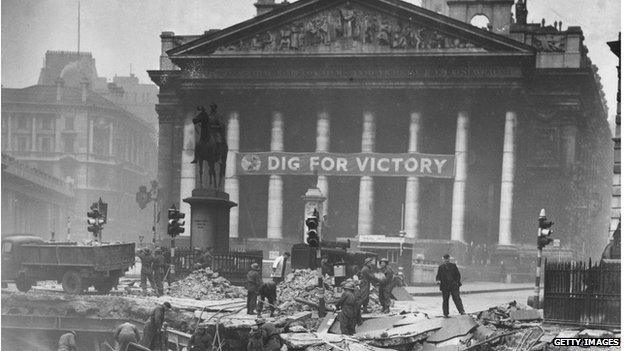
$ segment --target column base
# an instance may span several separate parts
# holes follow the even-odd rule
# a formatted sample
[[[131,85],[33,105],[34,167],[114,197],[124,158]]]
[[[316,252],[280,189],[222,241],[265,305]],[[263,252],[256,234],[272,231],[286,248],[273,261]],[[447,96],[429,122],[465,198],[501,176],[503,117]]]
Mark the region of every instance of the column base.
[[[238,204],[229,200],[229,194],[216,189],[194,189],[190,198],[183,199],[183,201],[190,204],[191,208],[191,218],[186,220],[191,220],[190,233],[190,247],[193,248],[197,247],[202,248],[212,247],[215,253],[222,253],[229,252],[229,223],[230,209]]]

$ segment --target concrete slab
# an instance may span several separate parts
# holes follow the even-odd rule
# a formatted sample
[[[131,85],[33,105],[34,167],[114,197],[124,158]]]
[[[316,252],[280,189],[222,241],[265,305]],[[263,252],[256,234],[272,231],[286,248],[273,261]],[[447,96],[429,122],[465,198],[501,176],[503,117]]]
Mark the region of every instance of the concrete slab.
[[[392,289],[392,294],[397,301],[410,301],[414,300],[410,293],[403,287],[397,286]]]
[[[393,324],[393,327],[397,327],[410,324],[422,322],[420,321],[425,320],[429,320],[429,318],[424,314],[406,314],[408,315],[404,315],[402,319]]]
[[[390,338],[403,337],[403,338],[416,336],[440,329],[444,322],[441,318],[436,318],[432,319],[422,319],[413,323],[392,328],[388,329],[384,332],[385,337]]]
[[[442,325],[440,330],[439,330],[428,338],[427,341],[433,343],[439,343],[459,336],[463,336],[467,334],[476,328],[478,324],[471,316],[467,315],[462,315],[449,318],[443,319]]]
[[[321,323],[318,328],[317,331],[320,335],[328,333],[328,332],[336,320],[337,314],[332,312],[330,312],[326,314],[326,315],[321,322]]]
[[[559,332],[556,337],[559,338],[574,338],[578,336],[579,332],[580,331],[572,330],[565,330]]]

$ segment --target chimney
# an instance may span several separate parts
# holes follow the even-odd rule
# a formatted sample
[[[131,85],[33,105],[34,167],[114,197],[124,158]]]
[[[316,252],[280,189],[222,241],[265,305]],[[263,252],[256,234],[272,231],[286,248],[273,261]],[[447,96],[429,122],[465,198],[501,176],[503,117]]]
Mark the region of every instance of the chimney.
[[[257,2],[253,5],[256,7],[257,11],[257,16],[259,16],[272,11],[285,5],[288,5],[288,1],[284,0],[282,3],[278,4],[275,3],[275,0],[257,0]]]
[[[86,102],[87,100],[89,84],[89,80],[85,77],[83,77],[80,82],[81,89],[82,93],[82,102]]]
[[[58,77],[55,82],[56,90],[56,101],[61,101],[63,93],[64,81],[62,78]]]

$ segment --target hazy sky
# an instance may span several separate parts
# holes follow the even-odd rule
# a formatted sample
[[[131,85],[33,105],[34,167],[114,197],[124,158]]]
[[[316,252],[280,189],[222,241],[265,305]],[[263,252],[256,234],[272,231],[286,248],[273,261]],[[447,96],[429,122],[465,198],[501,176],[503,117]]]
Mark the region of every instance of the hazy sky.
[[[150,82],[145,70],[158,68],[160,49],[159,34],[163,31],[173,31],[177,34],[200,34],[209,29],[226,27],[255,16],[254,0],[81,0],[81,51],[91,52],[96,60],[98,75],[110,78],[115,75],[128,75],[130,67],[142,82]],[[23,87],[36,84],[46,50],[77,50],[77,14],[78,0],[1,0],[1,82],[4,87]],[[617,58],[610,51],[605,42],[617,39],[617,34],[620,30],[620,0],[528,0],[529,22],[539,22],[544,17],[547,23],[561,20],[564,27],[582,25],[591,60],[598,66],[609,105],[610,116],[615,115],[615,96],[617,89]],[[419,4],[420,0],[412,0],[413,3]]]

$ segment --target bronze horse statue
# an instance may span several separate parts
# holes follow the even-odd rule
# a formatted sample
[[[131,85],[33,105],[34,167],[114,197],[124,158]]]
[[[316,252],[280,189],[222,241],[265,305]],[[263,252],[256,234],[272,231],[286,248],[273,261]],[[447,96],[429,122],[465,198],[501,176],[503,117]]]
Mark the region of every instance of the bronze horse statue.
[[[200,137],[195,146],[195,155],[194,160],[190,163],[197,163],[199,166],[199,180],[200,188],[203,188],[203,163],[205,160],[208,164],[209,176],[209,186],[217,189],[221,188],[225,174],[226,165],[228,150],[225,134],[226,127],[221,120],[217,110],[217,105],[213,103],[210,106],[211,111],[208,115],[202,105],[197,108],[198,112],[193,119],[194,126],[199,125],[199,130]],[[219,177],[216,177],[215,164],[219,163]]]

